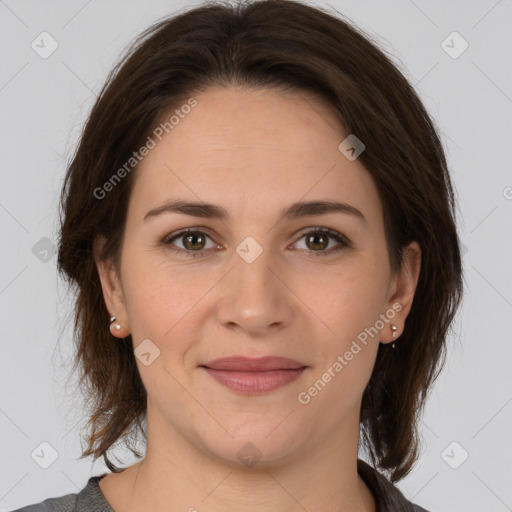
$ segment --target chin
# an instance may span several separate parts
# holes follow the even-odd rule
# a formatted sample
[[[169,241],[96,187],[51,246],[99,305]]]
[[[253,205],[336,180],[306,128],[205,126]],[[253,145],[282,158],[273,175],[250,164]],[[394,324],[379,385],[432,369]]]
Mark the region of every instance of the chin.
[[[232,437],[227,434],[220,439],[205,440],[204,447],[212,456],[238,468],[245,466],[250,469],[261,469],[281,466],[292,461],[300,447],[299,429],[294,433],[284,428],[281,432],[274,422],[269,428],[258,430],[247,428],[234,433],[230,430]]]

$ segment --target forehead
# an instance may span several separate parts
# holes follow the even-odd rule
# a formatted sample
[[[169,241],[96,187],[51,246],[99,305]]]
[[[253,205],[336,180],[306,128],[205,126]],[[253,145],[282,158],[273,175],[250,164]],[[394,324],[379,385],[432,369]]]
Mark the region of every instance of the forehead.
[[[235,214],[252,206],[256,209],[279,210],[286,204],[301,200],[323,199],[342,200],[355,205],[370,217],[377,215],[380,208],[378,192],[370,175],[358,160],[350,161],[339,151],[338,146],[347,135],[329,103],[307,92],[284,92],[272,89],[215,88],[194,96],[198,104],[181,118],[178,124],[163,137],[142,161],[137,169],[131,203],[139,218],[143,211],[169,199],[179,197],[221,204]]]

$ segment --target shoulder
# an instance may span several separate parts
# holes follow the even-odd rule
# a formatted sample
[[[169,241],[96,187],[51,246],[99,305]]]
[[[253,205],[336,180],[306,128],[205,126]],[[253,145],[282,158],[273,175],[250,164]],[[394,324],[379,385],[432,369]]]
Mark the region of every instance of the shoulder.
[[[400,490],[395,486],[374,468],[361,459],[358,459],[358,472],[374,496],[377,512],[430,512],[425,509],[407,500]]]
[[[11,512],[106,512],[114,512],[109,505],[102,493],[98,483],[102,475],[101,476],[91,477],[84,488],[78,493],[64,495],[64,496],[49,498],[39,503],[30,505]]]

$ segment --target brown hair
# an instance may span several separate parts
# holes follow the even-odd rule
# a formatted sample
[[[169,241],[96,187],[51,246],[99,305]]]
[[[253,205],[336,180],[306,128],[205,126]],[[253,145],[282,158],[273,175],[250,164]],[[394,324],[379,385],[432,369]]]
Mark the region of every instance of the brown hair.
[[[85,456],[103,457],[110,471],[121,471],[110,462],[106,452],[121,439],[134,454],[141,456],[128,442],[130,431],[137,426],[146,435],[142,423],[145,418],[147,395],[137,369],[130,336],[120,340],[112,336],[93,252],[93,240],[100,234],[108,239],[100,258],[117,263],[136,166],[101,199],[95,194],[146,140],[164,114],[184,103],[184,99],[213,86],[275,87],[313,92],[328,100],[348,133],[354,133],[367,146],[359,158],[377,185],[383,206],[386,236],[392,270],[397,271],[402,263],[402,248],[415,239],[422,249],[421,270],[413,304],[396,350],[380,343],[373,373],[363,395],[361,413],[361,437],[374,465],[389,473],[393,482],[406,476],[418,456],[418,421],[429,389],[445,362],[447,334],[460,302],[463,288],[461,257],[455,219],[455,201],[442,145],[434,123],[407,79],[369,36],[347,21],[318,8],[292,0],[266,0],[234,4],[208,3],[160,21],[141,34],[111,71],[93,107],[67,172],[61,195],[61,227],[57,268],[77,289],[74,327],[77,346],[74,369],[80,367],[80,386],[86,381],[91,410]]]

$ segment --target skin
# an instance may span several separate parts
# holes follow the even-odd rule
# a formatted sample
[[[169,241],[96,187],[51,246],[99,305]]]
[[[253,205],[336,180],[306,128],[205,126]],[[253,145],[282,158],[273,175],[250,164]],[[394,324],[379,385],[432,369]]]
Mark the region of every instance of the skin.
[[[319,379],[365,328],[370,327],[397,302],[403,307],[390,321],[398,326],[398,340],[412,304],[420,269],[421,253],[416,241],[406,248],[403,269],[393,276],[388,259],[381,202],[375,183],[358,158],[351,162],[337,148],[346,135],[327,103],[311,94],[231,87],[210,89],[195,97],[199,104],[141,161],[129,205],[120,270],[96,259],[107,307],[123,327],[114,336],[132,335],[134,349],[147,337],[161,352],[149,366],[136,362],[148,395],[147,424],[148,434],[145,460],[118,474],[110,474],[100,482],[101,491],[117,512],[186,510],[231,511],[376,511],[373,496],[356,471],[361,398],[374,366],[379,343],[393,342],[389,321],[306,406],[296,397]],[[246,396],[220,385],[198,365],[229,355],[289,357],[309,366],[298,380],[260,396]],[[279,218],[280,209],[300,200],[336,200],[348,203],[363,212],[366,223],[349,214],[333,213],[290,220]],[[226,208],[231,216],[224,221],[169,212],[143,222],[144,214],[171,198],[212,203]],[[203,257],[189,257],[195,246],[181,236],[173,240],[179,256],[161,241],[182,228],[195,228],[208,236],[199,241]],[[346,236],[353,245],[329,254],[328,250],[339,246],[334,238],[309,243],[304,234],[316,227],[330,228]],[[248,235],[254,238],[264,250],[251,264],[244,261],[235,250]],[[253,443],[262,457],[254,467],[246,466],[236,455],[246,443]],[[105,242],[98,238],[95,251]]]

